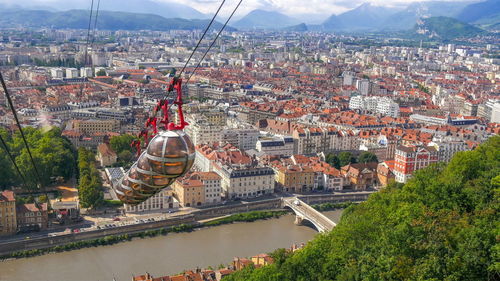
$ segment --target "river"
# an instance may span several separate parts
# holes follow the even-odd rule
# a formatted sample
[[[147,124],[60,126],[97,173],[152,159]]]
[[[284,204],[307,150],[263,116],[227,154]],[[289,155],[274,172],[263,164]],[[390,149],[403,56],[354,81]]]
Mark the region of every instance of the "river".
[[[211,266],[215,267],[221,263],[226,264],[230,263],[234,257],[247,257],[262,253],[270,252],[278,248],[289,248],[293,243],[298,244],[309,241],[317,232],[313,229],[306,226],[294,226],[294,215],[286,215],[277,219],[263,220],[250,223],[238,223],[202,229],[187,233],[170,234],[152,238],[138,239],[113,245],[82,249],[66,252],[56,253],[35,257],[0,262],[0,280],[12,281],[45,280],[49,281],[70,280],[91,280],[110,281],[114,279],[118,281],[126,281],[131,280],[132,275],[139,275],[148,272],[154,276],[161,276],[178,273],[184,270]],[[323,213],[334,221],[338,223],[342,210],[337,210]]]

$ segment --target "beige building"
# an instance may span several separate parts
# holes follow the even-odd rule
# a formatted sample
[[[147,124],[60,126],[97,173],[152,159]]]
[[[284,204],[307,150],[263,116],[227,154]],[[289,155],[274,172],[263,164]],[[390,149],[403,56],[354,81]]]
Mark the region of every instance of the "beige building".
[[[194,145],[209,144],[221,141],[221,132],[224,127],[214,125],[210,123],[205,119],[201,119],[194,122],[191,121],[189,126],[186,127],[186,133],[190,136],[192,141]]]
[[[203,183],[197,175],[189,175],[175,181],[173,185],[173,191],[181,206],[186,207],[202,206],[205,202],[205,196],[204,187]]]
[[[5,190],[5,191],[0,192],[0,235],[10,235],[15,233],[17,229],[16,205],[16,204],[14,191]]]
[[[99,162],[101,167],[104,167],[113,165],[117,161],[117,157],[116,153],[112,150],[109,144],[105,143],[100,143],[97,149],[97,159]]]
[[[109,120],[74,120],[72,123],[72,129],[79,133],[90,134],[101,132],[118,132],[120,129],[120,121],[111,119]]]
[[[310,191],[313,189],[315,181],[315,175],[314,170],[309,167],[304,167],[297,165],[291,165],[287,166],[282,166],[276,167],[275,172],[275,178],[278,188],[284,191],[289,192],[296,192],[298,193]]]
[[[194,175],[196,175],[203,184],[204,187],[205,201],[206,204],[216,204],[221,203],[222,199],[221,197],[222,195],[221,177],[217,173],[213,172],[195,172]]]

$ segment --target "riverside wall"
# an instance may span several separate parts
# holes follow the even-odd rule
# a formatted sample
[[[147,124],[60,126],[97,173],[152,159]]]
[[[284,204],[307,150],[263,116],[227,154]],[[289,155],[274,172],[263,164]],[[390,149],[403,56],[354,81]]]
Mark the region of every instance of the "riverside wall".
[[[49,237],[43,237],[26,240],[12,241],[0,243],[0,255],[4,255],[23,250],[42,249],[74,242],[101,238],[110,235],[114,235],[131,234],[143,231],[175,226],[182,224],[187,224],[196,225],[199,220],[207,219],[230,214],[241,213],[252,211],[282,209],[283,207],[281,197],[271,199],[220,206],[200,209],[193,212],[191,214],[174,217],[164,220],[145,223],[122,226],[111,228],[67,234]],[[309,204],[316,204],[330,202],[334,203],[351,201],[354,202],[365,201],[370,193],[351,193],[349,194],[331,194],[309,195],[299,196],[301,200]]]

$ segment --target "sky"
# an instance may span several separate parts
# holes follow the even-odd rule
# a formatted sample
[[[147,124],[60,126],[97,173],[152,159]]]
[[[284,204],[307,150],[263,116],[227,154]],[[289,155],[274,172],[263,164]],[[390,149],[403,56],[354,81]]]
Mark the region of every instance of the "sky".
[[[374,5],[383,6],[396,6],[403,7],[413,2],[424,1],[428,0],[243,0],[243,1],[235,17],[238,18],[243,16],[255,9],[261,9],[281,12],[290,16],[301,18],[312,16],[326,17],[332,14],[339,14],[354,8],[366,2],[369,2]],[[222,0],[151,0],[158,2],[180,3],[192,7],[205,14],[213,14]],[[21,4],[34,4],[42,6],[48,3],[61,0],[0,0],[0,3]],[[225,6],[221,11],[221,15],[228,15],[236,5],[239,0],[226,0]],[[452,2],[465,1],[475,1],[473,0],[439,0]],[[65,0],[69,2],[79,0]]]
[[[423,0],[243,0],[242,4],[240,8],[239,15],[247,13],[255,9],[260,9],[278,11],[291,16],[298,15],[323,15],[339,14],[354,8],[364,3],[368,2],[374,5],[383,6],[397,6],[404,7],[413,2],[418,2]],[[176,2],[191,6],[204,13],[213,13],[221,2],[221,0],[176,0]],[[235,6],[239,0],[226,0],[226,8],[224,12],[229,13],[231,9],[229,6]],[[464,1],[468,0],[439,0],[453,2]],[[170,0],[154,0],[156,1],[173,2]]]

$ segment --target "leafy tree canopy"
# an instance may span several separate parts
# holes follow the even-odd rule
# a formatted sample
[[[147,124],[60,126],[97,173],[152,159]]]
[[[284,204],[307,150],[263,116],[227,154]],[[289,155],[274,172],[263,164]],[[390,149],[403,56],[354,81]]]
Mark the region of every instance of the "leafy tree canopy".
[[[367,202],[351,206],[345,210],[340,222],[330,233],[320,234],[303,249],[287,256],[278,254],[279,263],[256,269],[252,267],[228,276],[225,280],[361,280],[497,280],[500,275],[500,248],[498,244],[500,225],[498,214],[500,195],[500,136],[495,136],[475,150],[457,153],[448,165],[435,165],[416,172],[411,180],[403,186],[394,184],[379,192],[371,195]]]

